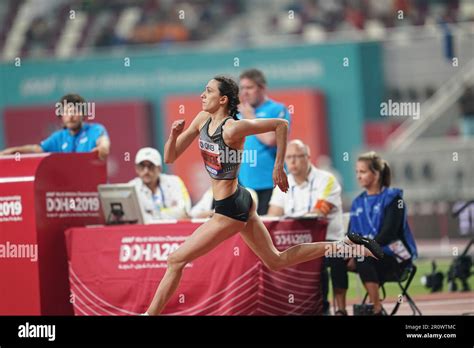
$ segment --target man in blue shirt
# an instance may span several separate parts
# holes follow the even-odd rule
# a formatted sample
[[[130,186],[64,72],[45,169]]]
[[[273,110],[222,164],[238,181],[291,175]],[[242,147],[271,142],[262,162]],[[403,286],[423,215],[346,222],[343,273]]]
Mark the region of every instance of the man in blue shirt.
[[[244,186],[255,190],[258,196],[258,206],[257,211],[259,215],[266,215],[269,203],[273,190],[273,181],[272,176],[276,153],[276,141],[274,132],[247,136],[244,147],[244,154],[247,153],[245,158],[250,158],[255,160],[242,162],[239,175],[239,182]],[[266,96],[266,79],[262,72],[256,69],[251,69],[243,72],[240,76],[240,93],[239,118],[253,119],[256,118],[282,118],[290,122],[290,115],[286,107],[282,104],[272,100]]]
[[[105,161],[110,151],[110,143],[108,134],[103,125],[96,123],[83,123],[83,116],[88,113],[84,111],[90,103],[86,103],[82,97],[76,94],[68,94],[61,98],[60,102],[56,104],[56,114],[61,117],[63,124],[63,129],[57,131],[44,140],[39,144],[26,145],[13,147],[0,151],[0,155],[9,155],[17,153],[31,153],[54,152],[72,153],[77,152],[97,152],[99,158]]]

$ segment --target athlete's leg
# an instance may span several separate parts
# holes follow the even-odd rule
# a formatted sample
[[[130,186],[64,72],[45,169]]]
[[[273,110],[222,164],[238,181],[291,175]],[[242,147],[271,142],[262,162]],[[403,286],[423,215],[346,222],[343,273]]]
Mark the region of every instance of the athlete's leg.
[[[235,220],[219,214],[215,214],[212,218],[195,230],[191,236],[174,252],[170,254],[167,261],[168,265],[166,272],[159,285],[152,301],[147,311],[148,315],[158,315],[163,309],[178,287],[182,274],[182,272],[186,264],[207,253],[228,238],[244,228],[245,223]]]
[[[337,247],[341,244],[338,242],[324,242],[304,243],[293,246],[281,252],[277,250],[273,243],[270,235],[267,229],[255,211],[255,202],[251,210],[249,219],[243,231],[241,231],[241,236],[246,243],[263,262],[266,266],[272,270],[279,270],[283,268],[311,260],[325,255],[325,253],[337,253]],[[362,255],[369,255],[360,247],[358,251],[353,247],[350,252],[360,252],[365,253]]]

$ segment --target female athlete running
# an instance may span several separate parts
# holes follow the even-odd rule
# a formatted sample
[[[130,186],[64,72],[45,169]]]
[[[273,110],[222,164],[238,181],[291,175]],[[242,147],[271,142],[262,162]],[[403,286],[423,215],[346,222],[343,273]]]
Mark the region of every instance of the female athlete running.
[[[276,135],[277,152],[273,173],[274,182],[283,192],[287,192],[289,186],[284,168],[284,159],[286,151],[288,124],[284,119],[237,119],[237,112],[239,88],[232,79],[222,76],[217,76],[208,82],[201,96],[202,110],[194,119],[188,128],[184,131],[185,121],[180,119],[172,124],[170,136],[165,145],[164,158],[166,163],[172,163],[185,151],[195,138],[199,136],[199,144],[205,167],[211,178],[213,195],[215,202],[215,212],[212,218],[199,227],[176,251],[170,254],[167,261],[168,267],[157,289],[153,299],[145,315],[159,315],[179,285],[183,270],[186,264],[207,253],[231,236],[239,232],[246,243],[270,270],[277,270],[320,257],[337,244],[344,245],[352,250],[360,256],[370,256],[378,258],[383,256],[382,250],[375,241],[355,235],[349,237],[348,241],[331,242],[305,243],[293,246],[282,252],[278,251],[273,244],[270,234],[256,212],[256,207],[249,192],[239,184],[237,179],[245,136],[273,131]],[[354,244],[361,244],[367,248],[354,248]]]

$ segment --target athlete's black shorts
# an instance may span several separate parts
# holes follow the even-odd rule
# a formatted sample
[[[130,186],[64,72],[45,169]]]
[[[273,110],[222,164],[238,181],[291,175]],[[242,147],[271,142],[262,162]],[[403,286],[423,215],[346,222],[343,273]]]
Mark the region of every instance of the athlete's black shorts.
[[[250,192],[243,187],[238,185],[236,191],[232,195],[221,200],[214,200],[215,213],[221,214],[226,216],[243,222],[247,222],[249,215],[250,210],[252,206],[253,201]]]

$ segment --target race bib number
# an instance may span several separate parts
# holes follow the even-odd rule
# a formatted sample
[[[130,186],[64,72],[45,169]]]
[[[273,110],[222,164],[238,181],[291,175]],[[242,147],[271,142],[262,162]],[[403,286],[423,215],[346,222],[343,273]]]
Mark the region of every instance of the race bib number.
[[[220,162],[219,153],[219,148],[218,144],[204,141],[205,140],[199,140],[199,146],[201,153],[203,159],[206,167],[211,168],[217,172],[222,170],[222,166]]]

